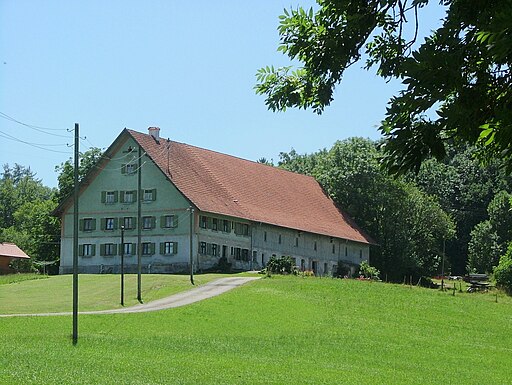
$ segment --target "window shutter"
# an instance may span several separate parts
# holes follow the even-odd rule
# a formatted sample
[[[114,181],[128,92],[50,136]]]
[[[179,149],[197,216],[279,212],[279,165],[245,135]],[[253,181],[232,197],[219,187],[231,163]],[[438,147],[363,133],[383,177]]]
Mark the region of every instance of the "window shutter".
[[[150,243],[150,255],[154,255],[155,253],[155,243]]]
[[[121,169],[121,173],[124,174],[126,173],[126,164],[122,164]]]
[[[165,244],[166,243],[162,242],[160,244],[160,254],[163,255],[164,255],[165,251]]]
[[[92,230],[96,230],[96,220],[94,217],[91,221],[91,228]]]
[[[101,203],[105,203],[106,201],[106,191],[102,191],[101,194]]]
[[[82,231],[84,230],[84,219],[80,219],[79,224],[79,230]]]
[[[136,243],[132,243],[132,247],[130,256],[131,255],[135,255],[138,254],[137,245]]]
[[[137,227],[137,217],[132,217],[132,229],[136,229]]]
[[[156,196],[157,192],[156,189],[152,189],[152,200],[154,201],[156,200]]]
[[[95,252],[96,246],[97,245],[93,244],[91,246],[91,256],[95,256]]]
[[[165,226],[166,216],[161,216],[160,219],[160,226],[161,228],[165,228]]]
[[[79,256],[84,256],[84,245],[79,245]]]
[[[112,256],[113,255],[117,255],[117,246],[118,246],[117,244],[113,244]]]
[[[173,253],[176,254],[177,254],[178,250],[178,244],[177,242],[173,242]]]
[[[114,203],[117,203],[118,201],[119,195],[119,191],[114,191]]]
[[[120,200],[123,204],[125,201],[125,191],[120,191]]]
[[[105,254],[106,245],[104,244],[100,244],[100,256],[104,256]]]
[[[133,202],[137,202],[137,190],[132,190],[133,198]]]
[[[123,244],[120,243],[116,245],[116,247],[119,252],[120,253],[114,253],[117,255],[121,255],[123,250]]]
[[[114,230],[116,230],[118,228],[119,218],[114,218],[114,222],[113,227],[114,225]]]
[[[153,216],[151,218],[151,228],[155,228],[156,226],[156,218],[157,217]]]
[[[172,216],[174,217],[173,219],[174,223],[173,221],[173,227],[176,228],[178,227],[178,216],[176,215]]]
[[[102,230],[106,230],[106,218],[101,218],[101,228]]]

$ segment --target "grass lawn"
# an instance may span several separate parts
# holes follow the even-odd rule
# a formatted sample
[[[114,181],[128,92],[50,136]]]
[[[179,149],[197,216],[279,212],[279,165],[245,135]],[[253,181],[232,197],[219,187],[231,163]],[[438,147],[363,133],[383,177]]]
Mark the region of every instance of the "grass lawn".
[[[74,347],[71,343],[71,316],[0,318],[0,384],[508,384],[512,383],[512,303],[508,300],[492,302],[492,296],[455,294],[420,288],[364,281],[290,277],[273,277],[252,282],[220,296],[184,307],[157,312],[134,314],[84,315],[79,317],[79,343]]]
[[[16,314],[72,311],[72,275],[50,276],[45,276],[29,274],[15,275],[0,276],[0,314]],[[79,311],[87,311],[120,308],[120,275],[105,275],[84,274],[79,276]],[[142,276],[142,299],[146,302],[165,297],[192,288],[189,275],[166,275],[152,274]],[[137,305],[137,274],[125,274],[125,306]],[[220,274],[205,274],[203,275],[196,275],[194,281],[197,286],[218,278],[224,276]],[[2,281],[9,284],[1,285]]]

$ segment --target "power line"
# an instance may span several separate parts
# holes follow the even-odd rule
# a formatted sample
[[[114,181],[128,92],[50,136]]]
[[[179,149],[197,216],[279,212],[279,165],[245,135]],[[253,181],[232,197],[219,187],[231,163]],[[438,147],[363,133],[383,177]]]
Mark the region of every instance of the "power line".
[[[0,112],[0,117],[2,118],[21,125],[30,128],[34,130],[45,134],[54,136],[61,137],[69,138],[69,136],[52,133],[46,131],[67,131],[67,129],[61,129],[51,128],[34,125],[28,124],[14,118],[2,112]]]
[[[20,139],[13,136],[2,131],[0,131],[0,137],[10,140],[28,145],[45,151],[53,152],[58,153],[69,154],[69,152],[67,151],[60,151],[47,148],[43,147],[46,146],[65,146],[62,144],[56,144],[46,145],[31,143]]]

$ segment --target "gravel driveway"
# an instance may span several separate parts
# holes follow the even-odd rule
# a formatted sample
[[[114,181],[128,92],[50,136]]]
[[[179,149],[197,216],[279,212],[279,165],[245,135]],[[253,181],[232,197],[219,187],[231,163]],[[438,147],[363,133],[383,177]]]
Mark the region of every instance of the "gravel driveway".
[[[259,279],[259,277],[226,277],[205,284],[187,291],[183,292],[161,299],[146,303],[118,309],[95,311],[78,312],[80,314],[103,314],[126,313],[137,313],[162,310],[186,305],[219,295],[253,280]],[[0,315],[0,317],[33,316],[45,316],[72,315],[72,312],[62,312],[58,313],[19,314]]]

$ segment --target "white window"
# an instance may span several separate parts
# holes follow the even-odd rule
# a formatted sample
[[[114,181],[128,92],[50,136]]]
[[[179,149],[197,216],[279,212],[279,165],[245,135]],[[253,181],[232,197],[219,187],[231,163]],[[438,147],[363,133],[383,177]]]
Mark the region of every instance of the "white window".
[[[84,244],[79,248],[81,248],[80,252],[81,256],[88,257],[93,256],[94,254],[94,245],[90,244]]]
[[[175,220],[175,216],[173,215],[167,215],[165,216],[164,217],[164,227],[167,228],[171,228],[176,227]]]
[[[116,203],[115,202],[115,192],[111,191],[107,192],[106,191],[105,199],[105,203],[110,204]]]
[[[84,218],[83,221],[83,230],[86,231],[90,231],[94,230],[94,223],[93,218]]]
[[[124,193],[124,197],[123,202],[126,203],[133,203],[134,201],[134,192],[132,191],[127,191]]]
[[[143,218],[143,229],[152,229],[154,226],[154,217],[150,216],[146,216],[144,217]]]
[[[134,228],[134,224],[133,217],[124,217],[123,222],[124,228],[129,230]]]
[[[124,243],[123,247],[124,249],[124,255],[133,255],[133,247],[132,243]]]
[[[143,200],[146,202],[154,201],[156,198],[156,190],[154,189],[145,189],[143,195]]]
[[[135,164],[127,164],[125,170],[127,174],[134,174],[137,170],[137,165]]]
[[[163,247],[163,254],[168,255],[176,254],[177,252],[177,243],[175,242],[164,242]]]
[[[114,218],[106,218],[105,221],[105,230],[114,230],[115,226],[115,223]]]
[[[111,256],[115,255],[115,245],[111,243],[109,243],[104,245],[104,251],[103,255],[106,256]]]
[[[153,244],[149,242],[145,242],[143,243],[142,244],[142,254],[145,255],[150,255],[154,254],[153,248]]]

